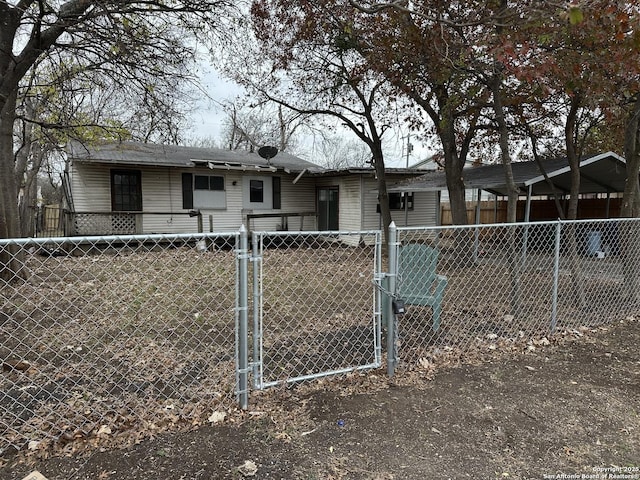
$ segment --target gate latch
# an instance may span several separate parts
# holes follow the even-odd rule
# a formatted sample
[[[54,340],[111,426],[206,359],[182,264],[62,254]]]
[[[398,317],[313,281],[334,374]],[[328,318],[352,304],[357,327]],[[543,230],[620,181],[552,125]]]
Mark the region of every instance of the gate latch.
[[[406,313],[404,300],[397,298],[392,301],[392,305],[393,313],[397,315],[402,315]]]

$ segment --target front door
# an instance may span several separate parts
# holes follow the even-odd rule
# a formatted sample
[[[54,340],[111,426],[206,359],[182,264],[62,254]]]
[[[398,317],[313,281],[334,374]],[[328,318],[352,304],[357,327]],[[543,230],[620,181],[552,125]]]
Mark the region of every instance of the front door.
[[[317,191],[317,195],[318,229],[321,231],[326,231],[330,230],[335,231],[339,230],[339,210],[338,206],[339,200],[339,190],[337,186],[331,187],[320,187]]]

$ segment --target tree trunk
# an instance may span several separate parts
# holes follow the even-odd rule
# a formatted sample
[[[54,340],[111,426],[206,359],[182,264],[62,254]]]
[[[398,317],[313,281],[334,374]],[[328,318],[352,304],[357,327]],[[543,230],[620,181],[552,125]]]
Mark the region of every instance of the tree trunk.
[[[557,189],[545,170],[538,152],[537,147],[537,138],[530,130],[528,131],[532,146],[532,151],[534,159],[547,184],[552,192],[555,206],[558,216],[558,218],[564,220],[565,218],[565,213],[563,208],[561,204]]]
[[[626,178],[621,211],[621,217],[635,218],[640,217],[640,93],[634,101],[632,110],[627,121],[627,125],[625,131],[625,140],[624,151],[626,166],[627,178]]]
[[[571,180],[569,204],[567,210],[567,219],[572,220],[577,220],[578,205],[580,188],[580,157],[577,151],[575,135],[578,110],[581,102],[581,96],[579,92],[575,92],[571,98],[570,109],[565,125],[565,141],[566,151],[571,173]],[[575,224],[569,224],[567,230],[568,252],[571,274],[575,304],[579,309],[583,309],[586,305],[582,267],[580,263],[579,246],[580,240],[587,233],[577,228]]]
[[[509,149],[509,134],[504,112],[501,88],[502,79],[500,74],[496,74],[492,80],[490,80],[493,99],[493,107],[499,134],[499,142],[501,154],[501,160],[504,167],[505,181],[508,196],[507,219],[508,224],[517,222],[517,203],[519,195],[519,189],[515,182],[512,167],[512,161]]]
[[[519,189],[515,182],[512,167],[512,161],[509,149],[509,134],[504,112],[501,88],[502,78],[497,72],[490,82],[493,100],[493,108],[498,129],[502,164],[503,164],[508,197],[507,212],[507,223],[515,224],[508,229],[508,265],[511,282],[510,291],[510,301],[513,316],[519,317],[521,309],[521,284],[522,266],[521,257],[519,250],[520,239],[518,233],[520,229],[515,226],[517,219],[517,203],[519,196]],[[523,250],[522,255],[527,254]]]
[[[636,218],[640,217],[640,95],[637,95],[627,121],[625,132],[625,142],[624,150],[627,174],[623,196],[623,203],[621,209],[621,217]],[[624,291],[627,297],[633,302],[640,302],[640,221],[629,221],[621,224],[620,238],[625,239],[626,244],[622,251],[625,286]]]
[[[17,238],[21,237],[17,199],[18,199],[18,188],[14,168],[13,131],[15,116],[15,106],[16,98],[14,93],[7,100],[0,111],[0,196],[2,203],[2,210],[0,213],[3,217],[4,231],[0,232],[3,238]]]
[[[567,212],[567,219],[572,220],[577,219],[578,206],[580,187],[580,156],[576,148],[576,143],[575,134],[578,110],[581,102],[581,94],[575,93],[571,98],[570,110],[565,125],[565,142],[567,157],[569,163],[571,175],[570,197]]]
[[[388,242],[389,226],[392,221],[389,203],[389,196],[387,191],[386,176],[386,172],[381,144],[379,141],[372,150],[373,164],[377,180],[378,196],[378,200],[380,207],[380,212],[382,217],[383,231],[383,243],[385,247],[388,246]]]
[[[30,237],[34,236],[35,230],[35,226],[38,186],[38,178],[44,159],[47,154],[47,150],[41,143],[34,141],[32,135],[30,134],[24,138],[28,142],[29,146],[24,149],[24,154],[27,158],[22,163],[22,168],[16,169],[17,178],[24,178],[24,194],[19,208],[21,227],[21,232],[23,237]]]
[[[19,205],[20,227],[22,236],[27,237],[35,237],[35,231],[36,210],[37,192],[37,186],[36,182],[26,183],[24,190],[24,194]]]
[[[452,222],[455,225],[464,225],[468,224],[466,204],[465,189],[463,174],[464,161],[460,157],[457,152],[456,139],[455,131],[452,118],[448,116],[442,122],[440,133],[440,137],[444,153],[445,174],[451,210]]]
[[[13,130],[15,118],[16,95],[15,91],[1,104],[0,116],[0,238],[21,238],[20,220],[17,200],[18,196],[18,187],[14,169]],[[24,255],[23,251],[16,246],[9,246],[0,250],[0,279],[4,280],[9,282],[22,277],[24,273],[23,265]]]
[[[470,127],[465,137],[459,155],[458,150],[454,113],[450,104],[451,100],[446,86],[442,84],[437,84],[433,87],[437,98],[438,111],[432,106],[429,99],[424,99],[417,93],[411,91],[407,92],[410,98],[423,108],[434,124],[443,149],[445,175],[451,210],[452,221],[453,225],[464,225],[468,224],[466,205],[465,188],[463,176],[463,170],[469,143],[475,129],[475,119],[471,122],[474,126]]]

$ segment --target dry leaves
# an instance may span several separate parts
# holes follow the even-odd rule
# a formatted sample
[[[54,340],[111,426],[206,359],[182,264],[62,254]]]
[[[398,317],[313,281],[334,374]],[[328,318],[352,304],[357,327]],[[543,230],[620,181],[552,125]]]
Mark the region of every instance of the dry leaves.
[[[250,460],[246,460],[244,463],[237,468],[238,472],[245,477],[251,477],[255,476],[258,470],[256,463]]]

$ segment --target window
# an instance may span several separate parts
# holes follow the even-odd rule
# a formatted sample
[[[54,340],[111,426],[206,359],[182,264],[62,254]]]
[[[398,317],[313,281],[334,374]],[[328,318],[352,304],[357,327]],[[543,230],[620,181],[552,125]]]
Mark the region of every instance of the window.
[[[264,180],[255,180],[251,179],[250,182],[250,203],[264,203]]]
[[[212,176],[194,175],[194,190],[224,191],[225,187],[224,176]]]
[[[389,194],[389,206],[390,210],[405,210],[405,200],[407,203],[407,210],[413,210],[414,206],[414,196],[413,192],[409,193],[399,193],[393,192]]]
[[[193,175],[193,204],[194,208],[211,209],[226,209],[225,177],[220,175]]]
[[[136,170],[111,170],[111,187],[112,211],[142,211],[142,200],[141,177],[141,172]]]
[[[242,208],[253,211],[281,209],[281,178],[263,175],[243,175],[242,180]]]

